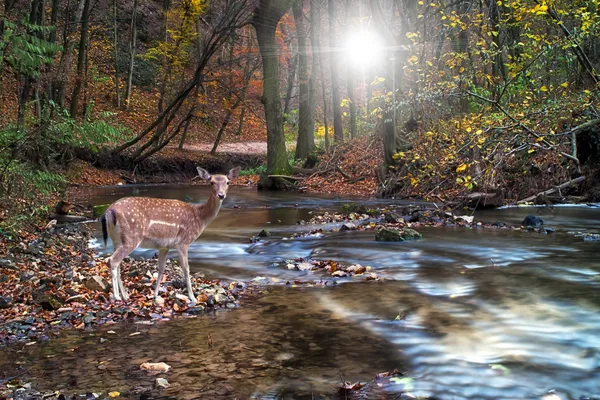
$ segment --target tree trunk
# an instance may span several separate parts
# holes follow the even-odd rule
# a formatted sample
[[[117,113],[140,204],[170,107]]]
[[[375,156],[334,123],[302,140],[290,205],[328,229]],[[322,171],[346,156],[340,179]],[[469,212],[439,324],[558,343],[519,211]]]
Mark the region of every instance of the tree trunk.
[[[356,99],[354,85],[354,80],[353,78],[356,71],[352,67],[351,63],[347,63],[346,74],[347,72],[347,79],[346,83],[349,102],[350,116],[350,137],[354,139],[357,137],[357,116]],[[351,0],[347,0],[346,3],[345,26],[349,31],[352,21],[351,22],[352,11],[354,6]]]
[[[70,114],[73,118],[77,116],[79,105],[79,97],[83,83],[83,74],[85,67],[88,43],[89,25],[89,21],[91,6],[91,0],[84,0],[84,7],[82,17],[81,33],[79,45],[78,56],[77,71],[75,85],[72,94],[70,109]]]
[[[276,36],[277,24],[285,12],[289,9],[291,1],[273,0],[261,0],[259,6],[256,10],[252,23],[255,29],[263,64],[263,94],[261,100],[264,106],[267,128],[267,175],[278,174],[287,174],[290,169],[287,157],[283,127],[281,98],[280,97],[280,75]],[[276,186],[267,184],[264,186]]]
[[[334,129],[334,136],[335,142],[343,142],[344,136],[342,122],[341,102],[339,76],[339,56],[337,38],[335,32],[335,0],[328,0],[329,36],[331,80],[332,88],[333,117]]]
[[[66,88],[66,84],[68,80],[72,66],[72,61],[74,54],[74,50],[76,42],[70,38],[72,24],[69,17],[70,5],[70,1],[68,0],[66,9],[68,14],[66,18],[66,22],[63,31],[63,50],[57,71],[53,79],[51,92],[52,91],[51,97],[56,104],[63,108],[65,104]],[[79,0],[78,6],[73,19],[78,22],[81,21],[86,0]]]
[[[306,159],[314,148],[314,120],[313,109],[310,104],[309,100],[309,81],[307,39],[307,34],[304,19],[303,7],[305,0],[295,2],[292,6],[297,33],[299,65],[298,73],[299,83],[299,126],[295,157],[297,159]]]
[[[114,51],[115,73],[115,102],[116,107],[120,108],[121,104],[120,95],[120,83],[118,61],[118,23],[117,25],[118,17],[118,13],[117,0],[113,0],[113,9],[114,13],[113,18],[113,41]]]
[[[393,105],[391,108],[386,106],[383,113],[383,127],[384,149],[384,156],[385,164],[389,165],[393,165],[395,161],[393,158],[397,151],[397,141],[396,128],[393,121],[394,119]],[[371,0],[371,9],[373,17],[374,26],[378,27],[381,34],[385,41],[385,45],[387,49],[391,49],[395,48],[395,39],[391,31],[384,18],[379,5],[378,0]],[[389,59],[394,58],[393,50],[386,50],[384,71],[386,75],[385,78],[386,91],[394,91],[394,75],[395,73],[393,65]]]
[[[171,0],[163,0],[163,19],[161,29],[161,40],[166,43],[168,39],[167,25],[168,21],[168,12],[171,4]],[[166,70],[162,72],[162,79],[160,83],[159,90],[159,100],[157,106],[158,114],[162,114],[164,105],[166,90],[166,85],[167,75]],[[166,68],[165,66],[162,67]]]
[[[288,76],[287,83],[288,83],[285,97],[284,102],[283,112],[285,115],[289,115],[292,101],[292,99],[295,95],[296,83],[297,70],[298,64],[298,52],[293,52],[292,48],[293,55],[291,59],[288,63]],[[286,119],[290,117],[288,116]]]
[[[317,93],[316,88],[318,68],[318,56],[317,51],[319,47],[318,38],[320,27],[319,20],[318,7],[319,7],[315,0],[310,0],[310,16],[311,26],[310,35],[311,49],[312,63],[310,76],[308,84],[308,89],[309,95],[308,106],[310,109],[310,122],[311,132],[308,141],[312,145],[313,151],[315,146],[315,140],[314,136],[316,115]]]
[[[136,48],[137,26],[137,16],[138,0],[134,0],[133,11],[131,22],[131,35],[129,45],[130,54],[129,65],[125,97],[125,105],[128,110],[130,106],[131,95],[132,89],[132,82],[134,66]]]

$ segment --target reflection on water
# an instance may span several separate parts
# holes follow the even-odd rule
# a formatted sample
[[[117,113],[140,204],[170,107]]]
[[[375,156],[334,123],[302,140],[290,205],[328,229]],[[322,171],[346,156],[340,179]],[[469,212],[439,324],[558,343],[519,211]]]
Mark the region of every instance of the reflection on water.
[[[267,276],[283,279],[320,279],[319,273],[289,271],[279,263],[288,258],[310,256],[372,266],[383,282],[364,282],[351,278],[323,288],[268,287],[263,295],[246,300],[241,309],[218,312],[197,318],[160,322],[152,326],[120,324],[92,332],[68,333],[48,343],[9,348],[0,360],[0,376],[24,374],[40,387],[130,391],[151,387],[155,378],[139,372],[139,363],[165,361],[173,367],[166,377],[173,386],[159,396],[182,398],[317,398],[334,394],[342,373],[345,380],[371,380],[376,373],[394,369],[409,370],[413,380],[411,394],[449,399],[462,398],[495,399],[538,398],[553,389],[563,399],[600,395],[600,278],[599,243],[586,242],[566,234],[565,230],[598,230],[600,210],[578,208],[543,210],[551,215],[542,217],[560,232],[548,236],[504,230],[422,229],[424,240],[404,243],[376,243],[371,232],[349,232],[296,240],[281,240],[295,231],[312,228],[296,225],[296,221],[309,218],[311,209],[338,207],[341,200],[233,189],[221,214],[189,251],[192,268],[213,277],[236,280]],[[178,187],[141,187],[140,195],[201,199],[205,189]],[[483,212],[481,219],[519,222],[530,210],[516,209]],[[126,188],[96,190],[89,201],[105,204],[123,195]],[[402,383],[377,388],[377,398],[393,398],[406,389]],[[251,245],[249,238],[265,227],[274,235],[258,245]],[[213,337],[214,349],[207,347],[207,334]],[[139,250],[137,255],[151,255],[150,251]],[[128,336],[138,329],[143,334]]]

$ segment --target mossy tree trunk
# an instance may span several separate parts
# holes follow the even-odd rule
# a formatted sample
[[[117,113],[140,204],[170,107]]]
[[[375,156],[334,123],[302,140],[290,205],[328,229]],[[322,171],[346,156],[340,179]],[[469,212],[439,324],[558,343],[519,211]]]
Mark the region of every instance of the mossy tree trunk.
[[[265,111],[267,130],[267,175],[276,174],[289,174],[290,167],[287,156],[284,137],[282,107],[280,93],[280,78],[278,45],[276,39],[276,31],[278,22],[292,4],[293,0],[261,0],[255,12],[252,24],[255,29],[263,64],[263,94],[261,98]],[[274,186],[267,183],[266,186]]]

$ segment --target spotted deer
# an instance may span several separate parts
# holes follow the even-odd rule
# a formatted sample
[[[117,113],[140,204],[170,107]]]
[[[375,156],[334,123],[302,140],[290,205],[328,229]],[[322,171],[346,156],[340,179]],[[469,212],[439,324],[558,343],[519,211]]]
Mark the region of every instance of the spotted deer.
[[[109,260],[114,300],[128,300],[129,296],[121,280],[120,265],[123,259],[138,247],[158,249],[158,273],[153,301],[157,301],[160,284],[165,268],[168,250],[176,248],[186,283],[188,296],[192,304],[196,303],[190,279],[188,259],[188,248],[203,232],[208,225],[215,219],[227,194],[229,182],[239,175],[240,167],[231,169],[227,175],[212,175],[198,166],[199,178],[210,181],[211,191],[208,199],[205,203],[196,205],[177,200],[139,197],[128,197],[117,200],[106,210],[101,218],[104,246],[109,235],[114,245],[114,251]]]

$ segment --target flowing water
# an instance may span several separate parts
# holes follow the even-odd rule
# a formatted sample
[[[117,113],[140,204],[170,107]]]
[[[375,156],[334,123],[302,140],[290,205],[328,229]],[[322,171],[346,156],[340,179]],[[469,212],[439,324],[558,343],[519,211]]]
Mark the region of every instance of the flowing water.
[[[373,386],[366,398],[397,398],[402,392],[445,399],[539,399],[553,389],[561,400],[600,396],[600,244],[569,235],[568,231],[599,232],[600,207],[517,208],[480,212],[477,219],[518,223],[528,214],[537,214],[558,231],[552,235],[489,229],[422,228],[423,240],[400,243],[375,242],[373,232],[347,232],[284,241],[291,233],[314,228],[296,223],[310,218],[312,212],[335,209],[348,200],[284,193],[259,193],[248,189],[232,188],[221,213],[200,239],[189,248],[191,269],[222,280],[248,280],[260,276],[277,280],[315,280],[323,278],[318,272],[288,271],[282,260],[309,256],[371,266],[384,281],[368,283],[356,277],[338,280],[338,284],[319,287],[266,286],[263,294],[245,299],[239,309],[218,311],[196,318],[183,318],[151,325],[117,324],[89,332],[65,332],[56,339],[31,346],[14,346],[4,351],[5,361],[0,361],[0,372],[19,374],[41,388],[128,392],[132,398],[136,387],[150,387],[156,378],[139,371],[140,363],[166,361],[173,369],[164,375],[172,385],[167,391],[154,392],[151,398],[317,398],[334,396],[342,378],[349,381],[369,381],[378,373],[398,368],[412,378]],[[130,194],[201,201],[207,194],[206,188],[175,186],[94,188],[79,201],[100,205]],[[255,246],[248,239],[266,227],[273,235]],[[133,256],[152,256],[152,251],[138,250]],[[207,334],[212,336],[214,348],[207,347]]]

